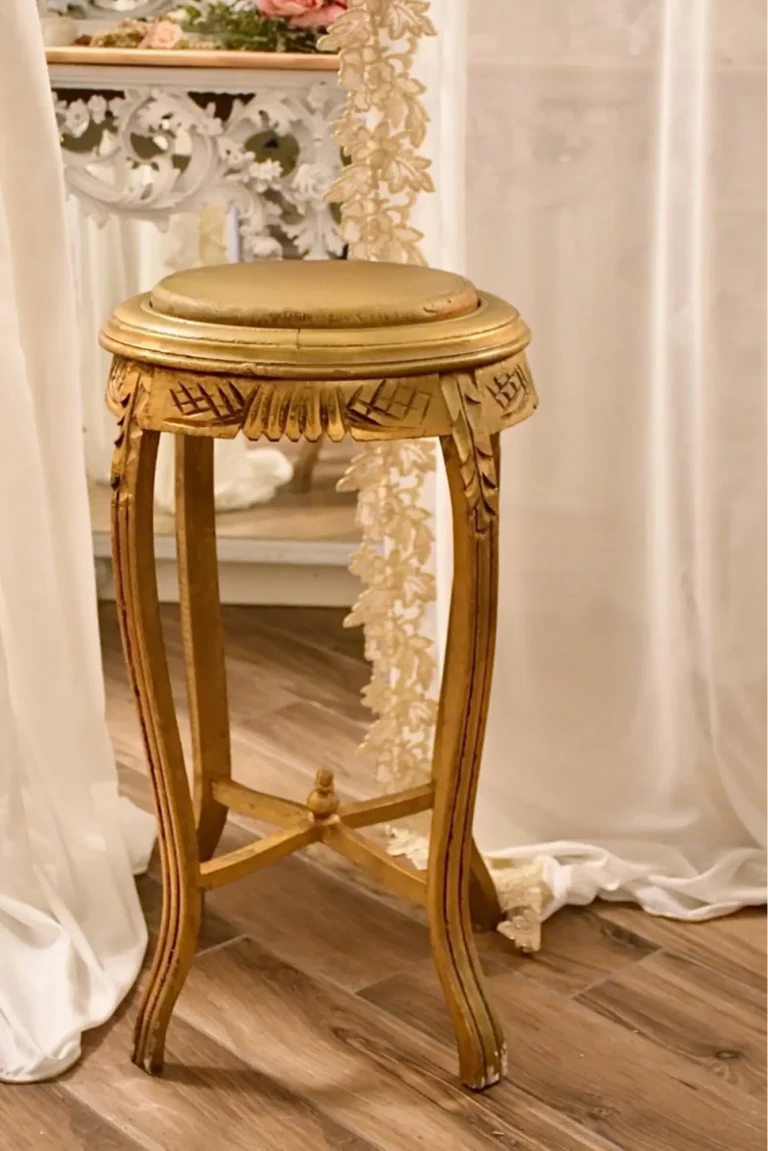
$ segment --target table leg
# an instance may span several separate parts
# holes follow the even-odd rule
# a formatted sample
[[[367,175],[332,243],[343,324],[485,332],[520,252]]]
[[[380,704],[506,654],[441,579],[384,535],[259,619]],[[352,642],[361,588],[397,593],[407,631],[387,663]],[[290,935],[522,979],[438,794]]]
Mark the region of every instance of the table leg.
[[[157,944],[135,1025],[133,1061],[152,1074],[162,1069],[166,1029],[196,949],[202,908],[194,817],[168,671],[158,603],[153,536],[154,480],[159,434],[142,430],[134,418],[132,400],[128,405],[115,449],[112,510],[113,558],[118,613],[129,676],[135,694],[150,772],[159,827],[159,845],[163,876],[163,908]]]
[[[215,799],[213,789],[216,783],[231,778],[230,730],[216,548],[214,490],[214,439],[177,434],[176,438],[176,530],[182,642],[184,651],[193,753],[194,804],[200,862],[210,860],[215,852],[227,819],[227,808]]]
[[[452,1018],[458,1045],[461,1077],[467,1086],[479,1090],[498,1082],[503,1073],[505,1050],[501,1028],[489,1003],[471,930],[470,889],[474,853],[476,875],[479,856],[472,840],[472,823],[489,698],[494,650],[497,594],[498,532],[497,442],[476,442],[473,425],[465,418],[460,432],[442,440],[452,501],[454,540],[454,584],[434,759],[435,803],[430,844],[427,907],[432,953]]]
[[[323,445],[323,439],[312,441],[303,440],[300,446],[298,458],[294,467],[294,472],[290,486],[291,490],[301,493],[308,493],[312,488],[314,470],[320,456]]]

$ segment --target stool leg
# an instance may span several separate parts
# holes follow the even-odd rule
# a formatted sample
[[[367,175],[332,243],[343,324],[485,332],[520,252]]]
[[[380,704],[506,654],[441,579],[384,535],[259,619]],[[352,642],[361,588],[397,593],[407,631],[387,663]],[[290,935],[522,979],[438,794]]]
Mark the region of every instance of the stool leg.
[[[220,605],[215,527],[214,480],[214,439],[176,435],[176,530],[182,640],[185,660],[193,751],[194,805],[200,861],[212,859],[227,819],[227,808],[215,800],[212,787],[216,781],[231,778],[231,762],[228,702]]]
[[[308,493],[312,487],[314,470],[322,450],[323,440],[319,439],[315,441],[303,440],[300,446],[298,459],[294,467],[294,471],[290,486],[291,490],[301,493]]]
[[[471,425],[465,422],[465,439],[445,437],[442,442],[452,500],[454,535],[454,584],[434,758],[435,803],[429,853],[427,910],[433,956],[453,1022],[458,1046],[461,1078],[468,1087],[479,1090],[498,1082],[504,1071],[505,1046],[500,1026],[489,1004],[471,930],[470,887],[474,858],[475,876],[480,875],[479,856],[472,839],[472,824],[490,689],[496,621],[498,547],[497,484],[498,438],[492,448],[488,438],[484,454],[475,442]]]
[[[201,917],[201,899],[194,818],[168,672],[157,596],[153,527],[154,480],[159,434],[141,430],[128,414],[116,448],[113,472],[113,559],[117,605],[128,672],[135,693],[151,778],[159,828],[159,845],[163,876],[163,907],[158,939],[134,1031],[134,1062],[152,1074],[162,1070],[165,1036],[171,1013],[194,956]]]
[[[472,846],[470,882],[470,903],[472,922],[479,931],[495,931],[498,925],[504,917],[496,888],[487,866],[473,838]],[[491,529],[494,534],[492,545],[494,552],[494,569],[491,575],[491,583],[488,605],[491,616],[489,621],[492,649],[490,654],[492,659],[497,625],[498,572],[496,554],[498,547],[498,518]],[[500,453],[500,435],[492,436],[493,461],[495,466],[495,477],[497,488],[500,483],[501,458]],[[490,692],[490,672],[486,690],[488,696]],[[481,751],[484,732],[481,738]]]
[[[472,923],[477,930],[485,932],[495,931],[504,916],[496,888],[484,859],[473,839],[471,853],[470,894],[470,906]]]

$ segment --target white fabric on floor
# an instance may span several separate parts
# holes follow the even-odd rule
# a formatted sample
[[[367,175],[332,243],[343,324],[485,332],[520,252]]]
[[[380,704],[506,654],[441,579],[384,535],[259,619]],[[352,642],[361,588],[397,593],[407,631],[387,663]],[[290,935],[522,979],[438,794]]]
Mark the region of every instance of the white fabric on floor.
[[[8,0],[0,6],[0,997],[0,1079],[22,1082],[58,1074],[78,1059],[82,1031],[108,1018],[134,982],[146,947],[146,930],[131,873],[146,866],[155,830],[152,819],[118,799],[115,766],[106,728],[83,451],[76,320],[57,137],[36,9],[28,0]]]
[[[534,329],[531,362],[542,400],[538,414],[503,439],[501,583],[497,660],[476,824],[480,847],[500,859],[542,858],[554,897],[547,910],[597,897],[633,899],[655,914],[698,920],[765,901],[765,554],[765,4],[757,0],[473,0],[470,11],[468,149],[468,272],[476,283],[513,301]]]

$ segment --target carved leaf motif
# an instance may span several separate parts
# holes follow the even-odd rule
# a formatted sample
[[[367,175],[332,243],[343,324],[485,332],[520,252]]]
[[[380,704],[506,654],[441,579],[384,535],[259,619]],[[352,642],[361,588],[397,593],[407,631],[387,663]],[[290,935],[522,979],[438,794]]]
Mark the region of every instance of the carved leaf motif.
[[[362,384],[347,403],[347,413],[350,424],[374,434],[378,431],[394,430],[401,435],[415,434],[424,428],[437,385],[437,376],[373,381]]]
[[[170,417],[179,428],[201,425],[212,428],[240,427],[244,419],[247,406],[247,397],[242,389],[242,385],[233,380],[215,376],[196,377],[185,376],[176,378],[168,393],[171,407]]]
[[[521,354],[512,359],[484,368],[478,369],[475,374],[479,387],[484,389],[500,410],[505,427],[510,426],[529,416],[537,406],[538,401],[531,373],[525,355]]]
[[[112,361],[107,387],[106,400],[108,409],[119,419],[123,413],[123,397],[129,363],[120,357],[115,356]]]
[[[344,396],[337,387],[331,384],[301,382],[266,381],[257,383],[245,423],[244,432],[249,439],[257,439],[263,435],[275,442],[285,437],[296,443],[302,437],[314,442],[325,434],[334,442],[339,442],[346,433]]]
[[[113,360],[107,387],[107,407],[117,418],[117,424],[111,472],[111,484],[113,488],[119,485],[125,472],[128,450],[126,431],[132,415],[136,397],[138,381],[142,370],[139,365],[125,360],[117,356]]]
[[[452,427],[452,438],[457,452],[466,498],[474,517],[477,532],[485,532],[498,513],[498,479],[491,438],[484,419],[481,389],[472,374],[462,374],[444,377],[441,384]]]

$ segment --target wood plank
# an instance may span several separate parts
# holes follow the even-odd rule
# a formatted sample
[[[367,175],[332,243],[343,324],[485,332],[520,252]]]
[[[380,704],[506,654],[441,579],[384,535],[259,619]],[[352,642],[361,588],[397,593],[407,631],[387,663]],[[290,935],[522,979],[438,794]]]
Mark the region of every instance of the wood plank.
[[[360,627],[347,628],[343,624],[348,613],[344,609],[307,607],[298,612],[288,608],[258,609],[261,613],[257,619],[251,618],[251,622],[270,629],[277,635],[293,637],[303,644],[346,657],[361,666],[365,665],[363,632]],[[233,626],[238,628],[250,621],[246,618],[244,622],[241,616],[250,614],[251,608],[231,607],[230,611]]]
[[[380,790],[375,781],[371,764],[363,764],[358,753],[368,726],[312,699],[296,702],[251,721],[235,718],[237,731],[246,731],[258,739],[280,750],[280,754],[301,765],[308,777],[313,778],[317,769],[333,770],[338,794],[355,800],[366,799]]]
[[[281,958],[314,975],[353,989],[381,980],[429,954],[426,928],[399,908],[408,906],[398,900],[388,901],[371,898],[365,891],[342,881],[328,870],[294,856],[227,886],[207,893],[205,902],[204,939],[212,916],[210,931],[230,931],[231,937],[247,935],[264,940]],[[221,839],[221,852],[235,851],[251,841],[253,835],[230,821]],[[151,875],[159,880],[159,865],[156,853],[151,864]],[[123,770],[123,779],[130,778]]]
[[[352,990],[394,973],[430,953],[426,930],[417,921],[295,857],[283,860],[228,887],[219,888],[207,895],[206,906],[236,927],[239,932],[264,941],[276,955],[316,977],[324,978]]]
[[[513,1082],[474,1099],[458,1089],[452,1034],[433,975],[420,910],[391,898],[367,875],[317,843],[302,854],[210,897],[200,945],[218,948],[198,960],[180,1009],[241,1057],[231,1074],[250,1113],[260,1091],[251,1086],[252,1065],[294,1092],[283,1106],[286,1115],[307,1104],[375,1151],[503,1147],[518,1151],[750,1151],[764,1144],[764,1112],[754,1097],[765,1077],[765,1059],[757,1040],[764,1022],[765,916],[756,911],[701,925],[657,919],[631,907],[605,904],[562,912],[545,926],[543,952],[524,959],[501,937],[480,937],[492,992],[506,1023]],[[353,761],[354,747],[366,713],[359,708],[356,686],[367,673],[359,654],[359,633],[340,630],[341,612],[232,609],[229,624],[242,642],[230,653],[238,705],[233,731],[238,779],[302,801],[311,787],[318,754],[342,774],[345,795],[361,800],[376,790],[368,768]],[[202,1049],[182,1036],[191,1069],[213,1067],[212,1078],[179,1088],[172,1053],[169,1094],[145,1098],[141,1149],[177,1151],[169,1116],[163,1137],[153,1133],[147,1115],[166,1105],[185,1131],[194,1126],[198,1095],[221,1089],[231,1065],[216,1078],[216,1061],[197,1057]],[[110,722],[117,712],[120,759],[144,770],[138,729],[114,629],[105,641]],[[143,774],[122,770],[126,793],[146,804],[149,789]],[[242,932],[258,934],[276,955],[265,955],[256,944],[231,941]],[[233,816],[222,848],[248,840]],[[303,1132],[295,1146],[307,1151],[326,1145]],[[150,877],[148,911],[157,914],[159,889]],[[173,673],[182,699],[181,661],[176,654]],[[131,1072],[127,1033],[119,1057]],[[361,995],[351,996],[332,982],[357,990],[373,982]],[[88,1149],[113,1151],[95,1135]],[[260,1129],[251,1118],[249,1151]],[[217,900],[232,897],[232,916]],[[109,1067],[101,1091],[109,1092]]]
[[[227,681],[231,714],[233,718],[240,716],[256,718],[266,715],[296,701],[295,682],[283,669],[280,663],[264,650],[259,631],[254,635],[248,647],[233,642],[231,631],[225,628],[225,652]],[[169,665],[174,683],[178,684],[177,703],[186,709],[186,696],[183,689],[184,669],[179,610],[178,605],[164,604],[161,608],[163,631],[168,649]],[[222,609],[222,620],[225,624],[227,619],[226,609]]]
[[[418,918],[407,913],[410,905],[382,891],[382,898],[372,898],[375,881],[325,847],[325,862],[311,863],[302,858],[286,859],[231,886],[213,891],[206,896],[200,947],[204,949],[245,933],[268,941],[274,951],[298,966],[354,989],[386,977],[430,953],[426,928]],[[147,777],[123,766],[120,773],[121,792],[146,808],[151,802]],[[253,840],[253,830],[242,829],[230,816],[219,851],[234,851]],[[151,875],[159,882],[159,864],[155,854],[151,863]],[[360,878],[360,885],[349,883],[344,877],[354,871]],[[159,907],[158,890],[153,897]]]
[[[657,950],[656,946],[629,929],[602,919],[587,909],[566,907],[545,923],[543,930],[543,943],[541,951],[529,956],[521,954],[508,939],[498,933],[490,933],[480,937],[477,944],[499,963],[526,976],[567,995],[573,995],[617,971],[632,965]]]
[[[331,704],[342,718],[367,726],[371,713],[360,704],[359,694],[369,677],[369,667],[363,657],[361,630],[342,628],[344,612],[333,609],[309,609],[238,607],[229,605],[222,609],[228,662],[232,662],[231,676],[242,678],[244,710],[259,714],[300,701]],[[114,604],[100,603],[99,610],[104,663],[110,686],[123,678],[123,663]],[[178,610],[176,605],[162,605],[163,626],[173,677],[182,664]]]
[[[765,1147],[765,1110],[748,1096],[715,1081],[686,1060],[605,1019],[583,1005],[518,974],[508,972],[490,977],[490,995],[505,1027],[509,1049],[508,1081],[487,1094],[488,1106],[503,1115],[511,1104],[510,1085],[515,1086],[584,1128],[628,1151],[760,1151]],[[442,1042],[449,1042],[449,1023],[432,967],[420,963],[401,975],[362,992],[362,997]]]
[[[66,1080],[66,1091],[128,1133],[146,1151],[209,1151],[225,1147],[227,1151],[375,1151],[379,1150],[280,1083],[250,1066],[174,1016],[169,1033],[165,1074],[154,1078],[134,1066],[129,1059],[133,1010],[121,1012],[112,1023],[88,1035],[86,1057]],[[110,1144],[88,1143],[88,1151],[111,1151]]]
[[[147,1144],[138,1142],[69,1094],[61,1084],[0,1085],[0,1151],[147,1151]]]
[[[272,613],[273,626],[304,637],[305,641],[346,656],[361,664],[365,664],[363,632],[361,626],[346,627],[344,622],[348,613],[344,610],[316,607],[307,607],[298,612],[286,611],[282,614]]]
[[[312,789],[316,773],[314,761],[306,752],[303,756],[296,755],[281,747],[279,741],[274,742],[248,725],[240,724],[232,729],[233,774],[237,781],[248,787],[282,796],[288,799],[303,803]],[[347,790],[341,775],[337,782],[337,792],[345,798],[354,797],[354,793]]]
[[[226,652],[227,677],[232,717],[242,716],[254,719],[294,703],[297,697],[285,675],[267,659],[260,656],[255,635],[250,653],[232,650],[231,645]],[[124,673],[124,665],[114,621],[109,610],[114,605],[101,603],[100,614],[105,673],[110,683],[109,702],[113,693],[117,692],[121,700],[132,701],[132,696],[124,694],[128,686]],[[178,605],[162,604],[161,609],[164,635],[168,651],[168,659],[177,705],[186,709],[186,695],[184,685],[184,669]]]
[[[312,700],[345,717],[367,723],[371,715],[362,705],[358,696],[370,677],[365,664],[313,643],[311,638],[288,634],[265,615],[252,619],[243,611],[234,615],[227,610],[223,613],[227,652],[244,660],[250,660],[255,670],[268,667],[270,680],[292,694],[294,700]]]
[[[491,1147],[520,1151],[615,1151],[607,1141],[577,1129],[573,1123],[511,1087],[508,1107],[490,1110],[484,1097],[473,1096],[458,1085],[456,1052],[415,1033],[348,993],[323,985],[276,959],[253,941],[241,941],[199,959],[176,1009],[184,1018],[256,1068],[281,1081],[384,1151],[438,1151],[490,1151]]]
[[[630,968],[580,995],[579,1000],[607,1017],[650,1039],[732,1085],[764,1098],[766,1083],[766,994],[712,969],[674,954],[661,952]]]
[[[244,783],[271,791],[290,792],[290,798],[303,799],[309,790],[314,773],[306,762],[286,754],[280,746],[259,737],[258,724],[249,716],[254,706],[254,700],[259,701],[261,709],[279,708],[295,699],[276,688],[269,694],[259,691],[258,678],[250,675],[247,663],[227,660],[232,716],[241,716],[241,723],[234,723],[231,732],[231,745],[235,775]],[[120,662],[105,666],[109,687],[107,702],[107,721],[117,759],[137,771],[146,773],[146,762],[136,714],[136,702],[127,681],[120,655]],[[185,755],[190,763],[189,714],[183,688],[181,655],[177,651],[169,660]]]
[[[256,619],[239,614],[240,626],[233,627],[230,609],[223,612],[235,776],[248,785],[263,790],[285,792],[285,786],[275,782],[289,766],[298,783],[288,797],[305,800],[317,769],[325,766],[335,771],[338,794],[345,798],[365,798],[377,790],[369,764],[363,764],[356,755],[371,718],[358,699],[369,674],[365,664],[269,626],[269,614],[253,609]],[[182,667],[178,621],[171,610],[165,610],[163,618],[172,676],[176,679]],[[186,700],[181,692],[177,701],[181,713],[186,716]]]
[[[278,743],[272,743],[247,726],[233,726],[231,743],[234,778],[243,785],[274,793],[298,802],[305,800],[314,783],[315,768],[310,756],[297,757],[283,750]],[[108,722],[116,757],[121,765],[146,777],[147,768],[135,712],[135,705],[126,685],[123,698],[112,692],[108,710]],[[358,798],[360,791],[356,783],[352,789],[345,786],[343,770],[337,776],[337,790],[344,800]],[[185,706],[179,709],[182,740],[187,752],[189,744]]]
[[[289,672],[269,655],[285,646],[274,633],[266,645],[261,642],[261,621],[267,616],[256,609],[226,609],[224,619],[251,619],[240,655],[227,646],[227,669],[232,725],[233,776],[243,784],[303,802],[311,789],[318,766],[335,768],[337,790],[343,799],[363,800],[377,791],[369,765],[358,761],[357,750],[367,727],[347,713],[359,706],[359,688],[368,675],[363,659],[338,656],[344,666],[357,668],[354,688],[334,689],[330,697],[335,707],[327,707],[328,693],[322,685],[325,674],[312,674],[312,665],[302,669],[305,653],[341,627],[342,613],[320,609],[310,613],[309,637],[300,647],[299,656],[292,659]],[[116,753],[121,761],[139,771],[146,771],[133,696],[127,682],[113,605],[102,605],[100,614],[106,678],[109,683],[107,717]],[[188,714],[183,683],[183,661],[177,608],[163,608],[164,631],[185,751],[189,750]],[[322,662],[337,658],[327,650],[313,655]],[[279,616],[304,618],[304,612],[287,611]],[[345,690],[348,707],[338,706]],[[333,618],[321,626],[317,621],[328,615]]]
[[[383,902],[400,914],[405,914],[426,927],[426,914],[424,908],[400,899],[370,874],[321,843],[316,843],[307,848],[302,857],[309,864],[332,876],[343,884],[351,887],[369,897]],[[367,838],[374,839],[383,848],[387,846],[387,836],[379,829],[373,828],[366,831]]]
[[[624,927],[657,945],[714,968],[759,990],[766,991],[766,912],[764,908],[746,910],[724,918],[698,923],[683,922],[650,915],[633,906],[602,903],[596,906],[597,912],[604,920]]]

